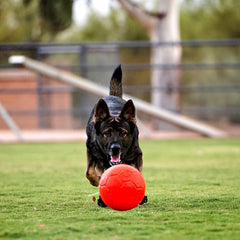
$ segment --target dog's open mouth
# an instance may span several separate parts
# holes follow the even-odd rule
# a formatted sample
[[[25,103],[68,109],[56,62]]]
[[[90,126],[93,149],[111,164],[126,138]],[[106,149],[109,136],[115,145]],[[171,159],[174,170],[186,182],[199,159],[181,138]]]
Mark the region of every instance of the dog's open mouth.
[[[117,155],[111,155],[110,157],[110,161],[109,162],[111,166],[116,165],[121,163],[120,155],[119,154]]]

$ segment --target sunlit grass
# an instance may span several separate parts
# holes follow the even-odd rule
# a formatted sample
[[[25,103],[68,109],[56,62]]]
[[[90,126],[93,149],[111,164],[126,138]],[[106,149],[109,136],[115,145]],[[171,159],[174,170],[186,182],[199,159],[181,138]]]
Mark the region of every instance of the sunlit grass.
[[[98,189],[90,185],[85,177],[86,157],[85,143],[12,144],[0,145],[0,238],[6,239],[137,239],[239,239],[240,233],[240,145],[240,139],[224,139],[220,140],[201,139],[197,140],[159,141],[144,141],[140,142],[144,155],[144,168],[143,173],[147,186],[148,203],[126,212],[118,212],[107,208],[102,210],[92,199],[93,195],[97,197]]]

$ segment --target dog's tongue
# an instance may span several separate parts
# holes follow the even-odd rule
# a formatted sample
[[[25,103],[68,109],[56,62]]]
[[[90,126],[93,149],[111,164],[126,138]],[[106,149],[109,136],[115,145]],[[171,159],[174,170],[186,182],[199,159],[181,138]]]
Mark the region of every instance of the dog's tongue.
[[[116,155],[116,156],[111,155],[111,162],[118,163],[120,162],[120,155]]]

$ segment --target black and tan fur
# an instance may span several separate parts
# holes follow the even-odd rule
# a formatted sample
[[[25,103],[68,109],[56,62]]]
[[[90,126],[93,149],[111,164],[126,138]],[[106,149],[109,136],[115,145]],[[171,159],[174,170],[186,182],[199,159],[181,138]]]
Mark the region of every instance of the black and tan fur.
[[[86,130],[87,134],[87,164],[86,177],[93,186],[98,186],[100,177],[105,170],[113,165],[122,163],[132,165],[140,171],[142,171],[142,152],[138,143],[138,129],[136,125],[136,116],[135,107],[131,99],[126,101],[122,99],[122,71],[120,65],[114,72],[110,82],[110,95],[102,99],[100,99],[93,109],[88,122]],[[103,207],[106,206],[99,197],[98,204]],[[144,197],[142,204],[147,202],[147,197]]]

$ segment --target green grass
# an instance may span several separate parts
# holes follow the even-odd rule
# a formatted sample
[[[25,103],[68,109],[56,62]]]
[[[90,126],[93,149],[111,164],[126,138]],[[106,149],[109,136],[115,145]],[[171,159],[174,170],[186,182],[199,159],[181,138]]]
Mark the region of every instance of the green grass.
[[[86,157],[85,143],[13,144],[0,145],[0,239],[123,239],[169,239],[240,239],[240,139],[224,139],[220,140],[200,139],[198,140],[159,141],[140,141],[144,154],[144,167],[143,174],[146,181],[149,203],[126,212],[118,212],[108,208],[104,209],[97,206],[90,195],[96,193],[98,189],[90,185],[85,177]]]

